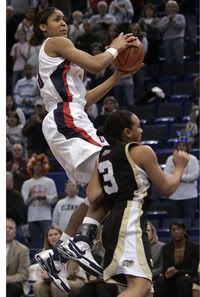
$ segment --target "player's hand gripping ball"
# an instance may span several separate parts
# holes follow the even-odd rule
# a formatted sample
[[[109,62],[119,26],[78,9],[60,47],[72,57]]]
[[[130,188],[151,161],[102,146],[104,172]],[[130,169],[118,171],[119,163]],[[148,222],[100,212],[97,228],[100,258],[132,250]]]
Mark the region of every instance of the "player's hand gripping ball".
[[[119,70],[126,72],[134,72],[135,69],[143,62],[144,58],[144,48],[142,43],[138,38],[137,41],[133,42],[138,46],[136,47],[130,47],[124,50],[123,52],[119,53],[115,60],[113,61],[113,65]]]

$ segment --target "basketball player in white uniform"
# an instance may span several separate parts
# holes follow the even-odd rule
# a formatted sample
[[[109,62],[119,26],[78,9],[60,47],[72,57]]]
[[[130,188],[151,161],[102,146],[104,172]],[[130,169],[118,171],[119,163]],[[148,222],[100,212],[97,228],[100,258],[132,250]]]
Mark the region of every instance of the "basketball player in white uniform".
[[[39,55],[39,68],[38,81],[43,99],[45,103],[45,107],[48,113],[43,122],[43,132],[51,150],[70,178],[83,185],[88,184],[99,152],[106,143],[104,139],[97,137],[96,132],[84,109],[88,106],[96,102],[100,99],[126,74],[119,71],[114,72],[114,74],[103,83],[94,89],[86,91],[83,82],[83,74],[84,70],[94,73],[100,72],[112,63],[116,56],[122,51],[131,46],[135,46],[137,39],[130,34],[125,35],[121,34],[115,39],[111,43],[109,48],[103,53],[93,56],[75,48],[73,44],[67,37],[68,30],[64,15],[61,11],[52,7],[50,7],[37,14],[34,25],[34,32],[30,42],[31,45],[37,45],[42,44]],[[90,241],[93,239],[96,229],[99,224],[98,220],[101,210],[97,210],[96,214],[91,210],[92,216],[87,215],[83,221],[84,236],[77,238],[77,244],[72,241],[62,246],[62,252],[69,252],[68,256],[75,259],[88,271],[96,275],[102,271],[101,267],[95,262],[90,251],[90,242],[83,239],[90,236]],[[63,271],[59,261],[53,261],[58,259],[55,251],[49,250],[36,255],[37,260],[49,274],[51,278],[58,287],[65,292],[68,293],[70,289],[66,280],[63,276]],[[63,233],[61,240],[69,240],[70,234]],[[83,213],[79,214],[74,225],[83,217]]]

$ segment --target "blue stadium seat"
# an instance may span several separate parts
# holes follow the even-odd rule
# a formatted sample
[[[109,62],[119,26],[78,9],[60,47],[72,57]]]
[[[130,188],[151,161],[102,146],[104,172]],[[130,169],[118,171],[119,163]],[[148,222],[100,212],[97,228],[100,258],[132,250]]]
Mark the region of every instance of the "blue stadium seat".
[[[148,218],[149,223],[150,221],[155,227],[157,231],[159,228],[159,221],[155,219],[150,219]]]
[[[156,117],[158,118],[161,117],[173,117],[178,121],[182,118],[183,114],[183,107],[182,103],[161,103],[163,104],[158,104],[157,113]]]
[[[174,148],[174,147],[178,141],[178,139],[176,138],[169,138],[166,143],[167,148]]]
[[[177,77],[175,76],[160,76],[159,79],[159,83],[169,82],[172,83],[176,81],[177,79]]]
[[[184,103],[183,106],[183,116],[188,116],[191,112],[192,102],[190,101],[188,101]]]
[[[64,193],[64,186],[66,182],[68,179],[68,178],[65,172],[49,172],[48,175],[48,177],[52,178],[54,181],[55,182],[58,194],[59,195]]]
[[[169,97],[168,101],[172,103],[178,102],[183,103],[184,103],[190,100],[191,96],[189,95],[173,95]]]
[[[148,105],[139,105],[134,107],[133,111],[140,119],[145,120],[148,122],[150,122],[155,118],[156,112],[156,104],[150,104]]]
[[[158,80],[160,73],[160,65],[158,64],[148,64],[150,65],[146,65],[144,66],[145,76],[145,80],[150,82],[154,82],[158,81]]]
[[[154,123],[158,125],[167,124],[168,126],[175,122],[175,118],[173,117],[159,117],[155,119],[154,122]]]
[[[166,64],[162,64],[161,67],[160,76],[163,77],[168,77],[166,76],[171,77],[169,76],[174,77],[176,78],[176,79],[184,76],[185,72],[185,65],[180,63],[176,64],[172,63],[173,64],[164,63]]]
[[[158,229],[157,232],[158,237],[160,241],[167,243],[170,239],[171,238],[170,234],[169,229]]]
[[[154,150],[158,150],[157,149],[159,146],[159,141],[155,140],[145,140],[147,141],[142,141],[140,142],[144,145],[148,145],[154,149]]]
[[[183,115],[181,122],[187,124],[190,119],[190,116],[188,115],[184,116]]]
[[[186,227],[187,230],[190,230],[191,228],[191,219],[189,218],[179,218],[175,219],[171,218],[172,219],[164,219],[163,222],[162,228],[165,229],[169,229],[170,225],[171,224],[175,222],[180,222],[180,221],[184,223]]]
[[[162,210],[158,211],[148,211],[147,216],[148,220],[152,222],[153,224],[153,221],[158,222],[156,227],[157,229],[162,227],[163,220],[167,217],[167,212],[165,211],[161,211]]]
[[[196,95],[197,92],[194,87],[193,81],[176,81],[178,82],[174,82],[173,87],[173,95],[187,95],[191,96]]]
[[[147,125],[143,127],[143,131],[142,140],[144,141],[151,140],[155,141],[159,141],[159,145],[162,146],[167,139],[168,137],[168,126],[166,125]]]
[[[178,138],[178,136],[177,132],[182,130],[185,129],[186,125],[187,124],[181,123],[174,123],[170,126],[169,131],[169,138]]]
[[[189,61],[185,64],[186,66],[186,70],[185,68],[186,75],[194,73],[197,73],[195,74],[199,73],[199,63],[195,61]]]
[[[172,155],[173,151],[170,149],[166,149],[162,150],[158,150],[156,153],[158,160],[159,164],[164,164],[169,156]]]

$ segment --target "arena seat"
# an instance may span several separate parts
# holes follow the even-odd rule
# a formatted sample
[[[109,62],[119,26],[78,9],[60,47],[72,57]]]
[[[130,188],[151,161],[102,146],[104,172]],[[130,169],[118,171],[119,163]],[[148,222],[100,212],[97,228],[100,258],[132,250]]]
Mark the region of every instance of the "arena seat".
[[[143,131],[142,140],[145,141],[150,140],[159,141],[159,146],[162,146],[167,139],[168,137],[168,126],[166,125],[148,125],[143,127]]]
[[[151,104],[149,105],[141,105],[135,106],[133,111],[140,119],[145,120],[150,122],[155,118],[156,112],[156,106],[155,104]]]
[[[158,64],[148,64],[150,65],[145,65],[144,67],[145,75],[145,79],[147,79],[149,81],[154,82],[158,81],[158,80],[160,73],[160,65]]]
[[[147,141],[142,141],[140,142],[144,145],[148,145],[154,149],[155,150],[157,150],[159,146],[159,141],[155,140],[145,140]]]
[[[177,131],[179,131],[183,130],[186,126],[186,124],[182,123],[174,123],[170,126],[169,131],[169,138],[178,138],[179,134],[178,136]]]
[[[199,72],[199,63],[198,63],[195,61],[189,61],[184,65],[186,66],[185,69],[185,73],[186,75],[194,73],[198,74]]]
[[[168,126],[168,127],[173,123],[175,122],[175,118],[173,117],[159,117],[154,120],[154,124],[160,125],[165,124],[169,125]]]
[[[59,195],[63,193],[64,193],[64,186],[65,182],[69,179],[68,178],[65,172],[49,172],[47,176],[53,179],[56,185],[57,190],[58,194]]]
[[[168,101],[171,103],[180,102],[180,103],[184,103],[189,101],[191,97],[190,95],[173,95],[169,97]]]
[[[158,104],[157,114],[156,116],[157,118],[162,117],[173,117],[178,121],[182,118],[183,114],[183,107],[182,103],[160,103],[162,104]]]
[[[176,81],[178,82],[174,82],[173,87],[173,95],[195,95],[197,92],[194,87],[194,85],[193,81]]]
[[[163,222],[162,228],[165,229],[169,229],[170,225],[171,224],[175,222],[180,222],[180,221],[184,223],[186,227],[187,230],[190,230],[191,228],[191,219],[189,218],[176,218],[178,219],[174,218],[175,219],[171,218],[169,219],[164,219]]]
[[[180,63],[178,64],[171,64],[165,63],[161,65],[160,76],[163,77],[169,76],[182,77],[185,75],[185,65]]]

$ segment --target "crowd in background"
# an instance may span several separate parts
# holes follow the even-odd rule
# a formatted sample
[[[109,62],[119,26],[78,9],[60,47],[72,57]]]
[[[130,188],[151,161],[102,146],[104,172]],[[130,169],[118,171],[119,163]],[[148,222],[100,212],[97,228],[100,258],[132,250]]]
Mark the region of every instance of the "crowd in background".
[[[63,196],[57,192],[55,181],[47,176],[52,167],[51,161],[53,158],[42,132],[42,122],[46,114],[37,83],[38,57],[40,46],[30,46],[29,41],[33,31],[34,17],[36,13],[49,6],[56,6],[56,1],[46,0],[7,0],[6,15],[6,58],[7,62],[6,115],[7,124],[6,131],[6,173],[7,189],[6,193],[7,239],[7,297],[13,297],[13,286],[17,285],[19,297],[27,291],[26,284],[28,279],[34,281],[33,291],[36,297],[62,297],[62,293],[53,286],[47,275],[38,268],[37,264],[30,266],[30,254],[41,249],[46,249],[54,246],[74,210],[84,198],[78,195],[79,187],[71,181],[66,182]],[[144,65],[158,64],[162,63],[180,65],[185,63],[185,57],[198,61],[199,52],[197,35],[198,15],[198,1],[182,0],[175,1],[115,0],[97,1],[71,1],[71,11],[68,15],[69,37],[76,47],[93,55],[103,52],[106,46],[121,32],[131,32],[140,39],[144,46],[145,56]],[[171,296],[178,297],[191,297],[193,286],[193,297],[199,291],[198,266],[196,246],[187,238],[185,225],[180,222],[170,227],[172,242],[165,244],[158,241],[155,227],[149,222],[147,229],[152,250],[152,255],[154,264],[153,277],[155,284],[155,297]],[[147,93],[145,86],[145,67],[137,73],[124,78],[98,103],[91,106],[87,111],[88,115],[96,128],[101,127],[109,114],[115,110],[123,108],[128,109],[134,112],[134,107],[142,103]],[[197,188],[197,181],[199,177],[199,161],[191,154],[191,161],[188,165],[183,179],[183,183],[170,199],[171,206],[170,218],[190,218],[195,226],[195,211],[198,193]],[[108,286],[100,280],[95,280],[90,276],[86,275],[77,264],[68,262],[66,266],[66,274],[72,289],[71,296],[111,296],[116,296],[116,287]],[[189,133],[190,140],[181,142],[188,152],[191,147],[198,139],[199,98],[198,94],[194,98],[190,115],[190,119],[185,128]],[[93,88],[109,77],[113,72],[113,65],[102,72],[97,74],[85,73],[84,81],[87,89]],[[101,262],[103,257],[103,248],[101,242],[101,235],[98,234],[94,251]],[[166,161],[165,173],[170,174],[173,168],[170,156]],[[16,261],[16,265],[8,261],[13,252],[17,258],[18,249],[20,257]],[[169,256],[172,251],[171,243],[176,252],[175,264]],[[199,91],[199,78],[194,76],[195,86]],[[175,279],[176,269],[183,270]],[[178,242],[176,232],[181,234]],[[183,256],[187,248],[187,259]],[[186,188],[190,187],[188,198]],[[194,261],[190,263],[191,257]]]

